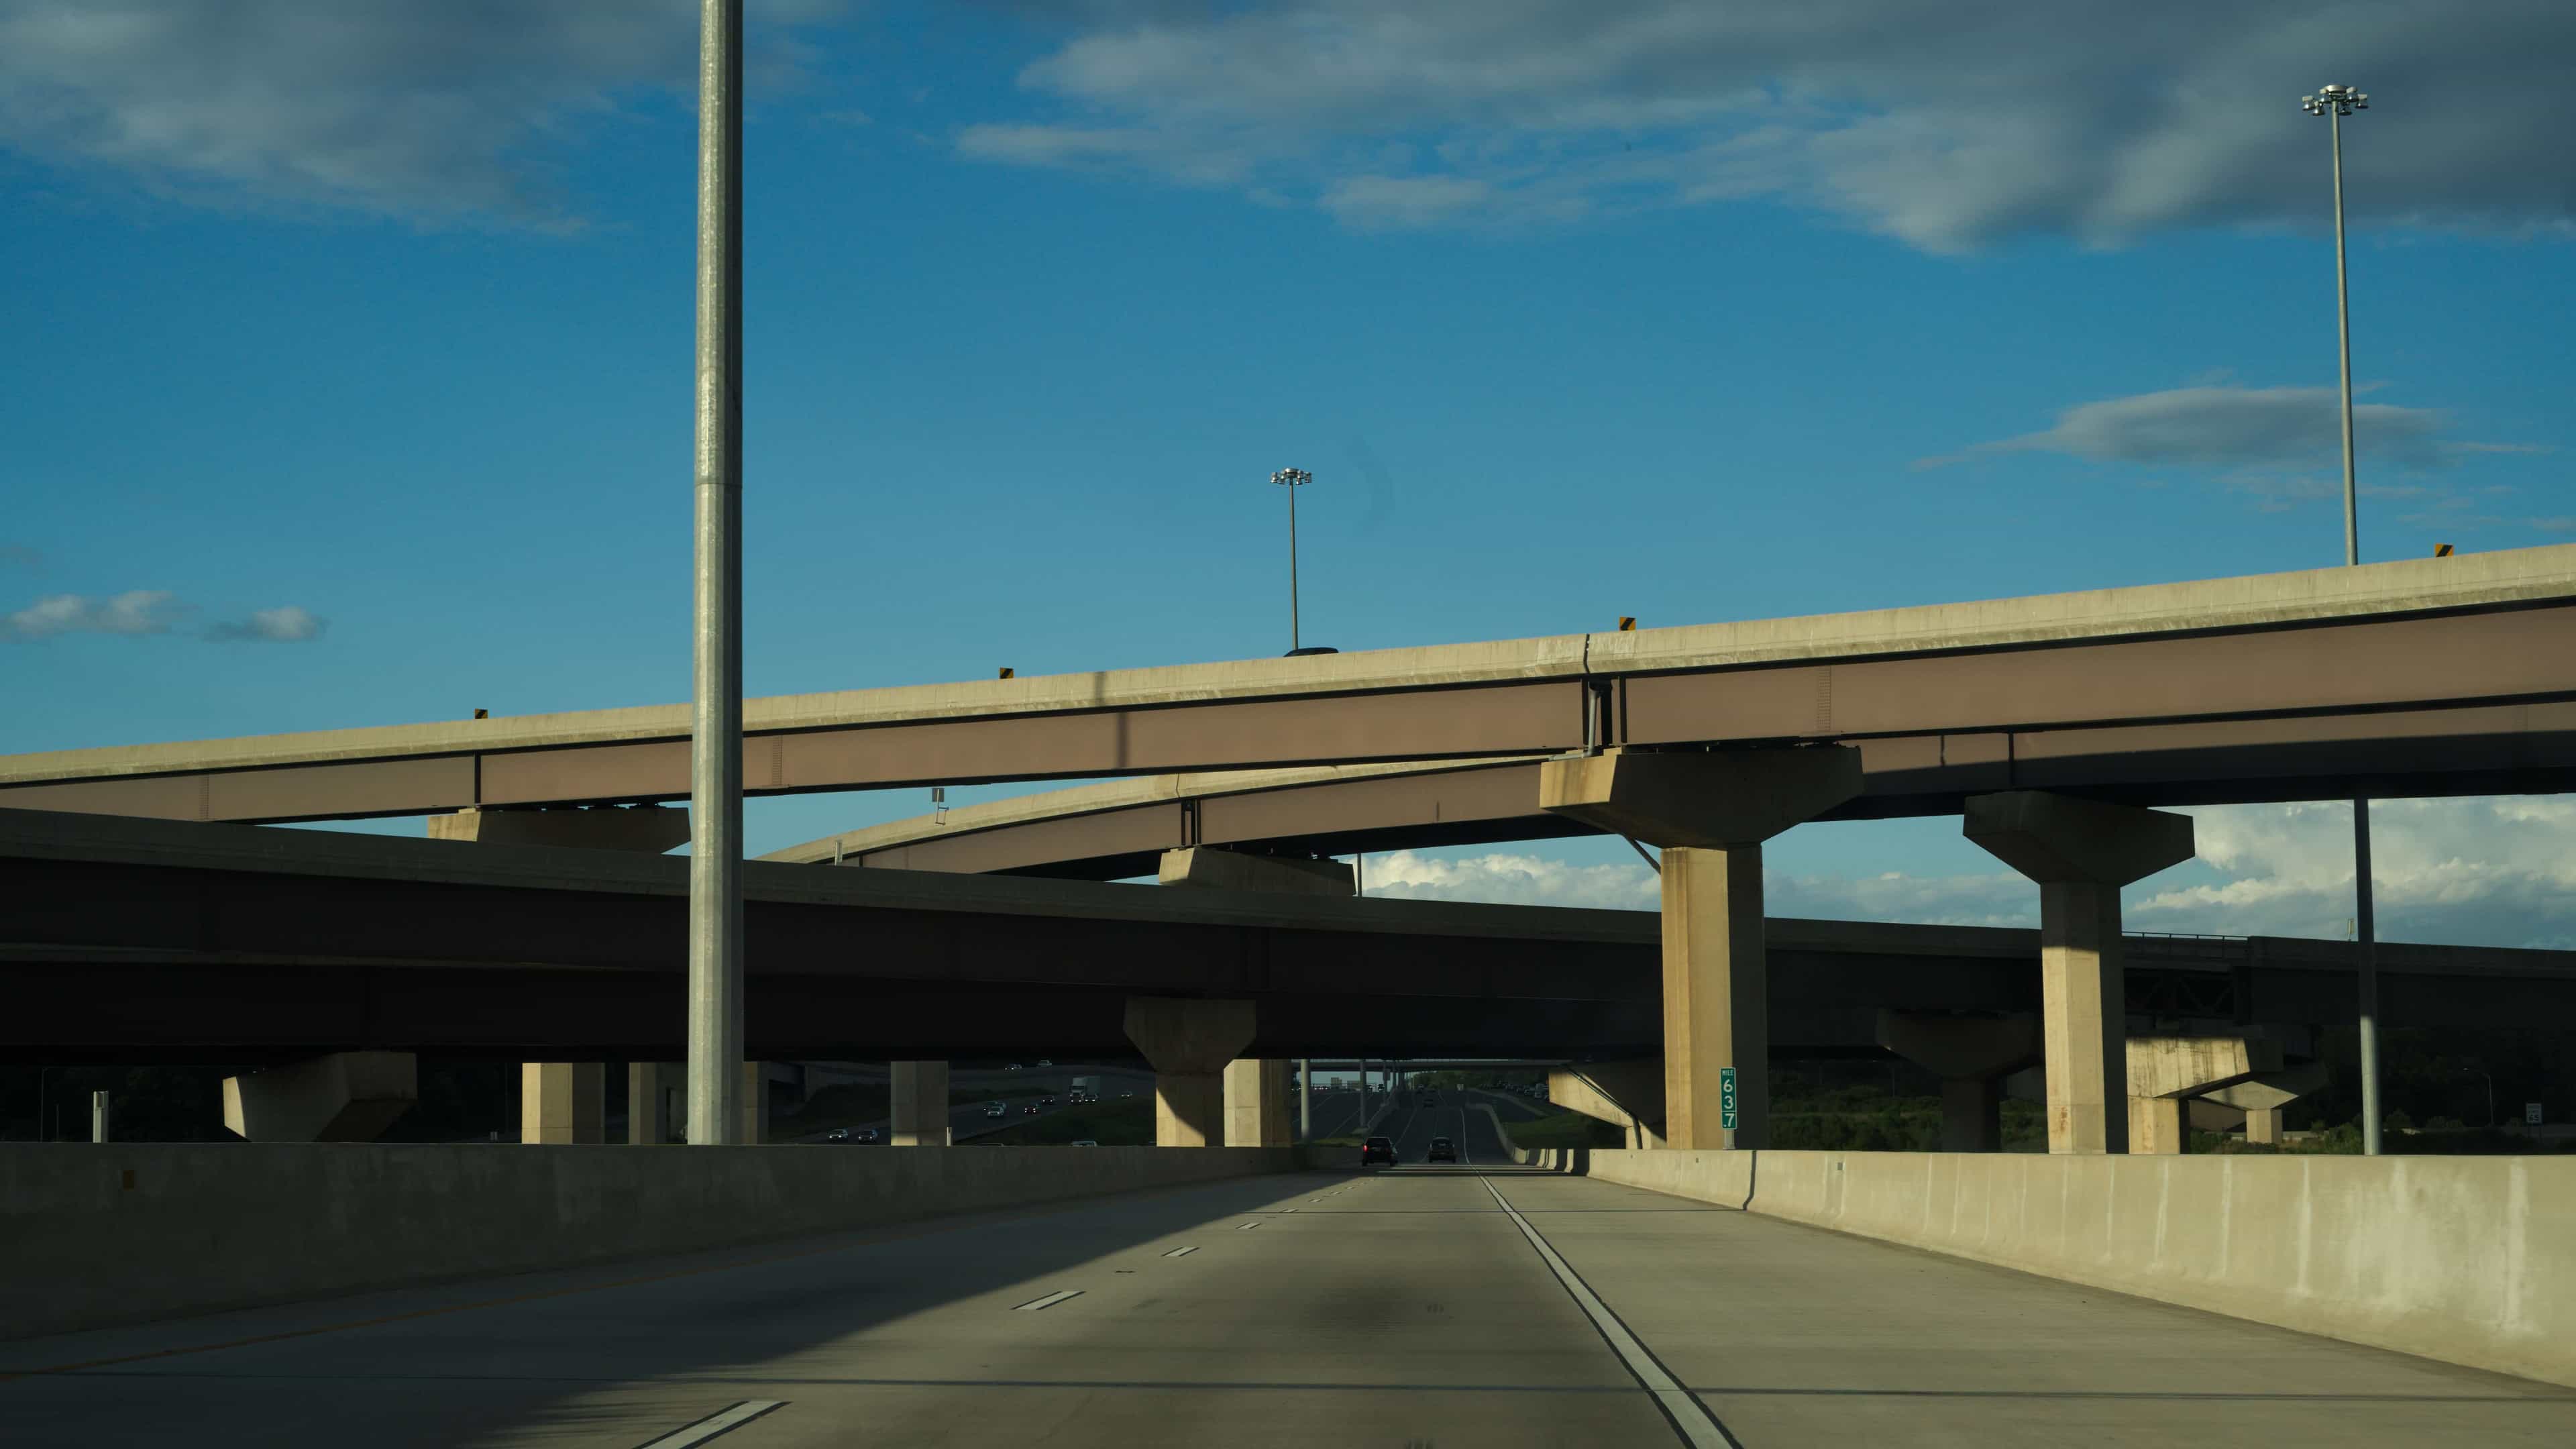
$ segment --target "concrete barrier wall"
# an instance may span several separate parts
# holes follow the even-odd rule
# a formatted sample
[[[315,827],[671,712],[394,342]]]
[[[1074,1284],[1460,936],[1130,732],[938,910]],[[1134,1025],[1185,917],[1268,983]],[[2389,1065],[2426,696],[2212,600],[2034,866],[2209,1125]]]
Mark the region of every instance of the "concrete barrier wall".
[[[1527,1162],[2144,1297],[2491,1370],[2576,1386],[2576,1157],[2076,1156],[1870,1152],[1603,1151],[1518,1153]]]
[[[554,1268],[1294,1169],[1292,1149],[713,1147],[311,1144],[14,1144],[0,1147],[0,1337],[22,1337],[466,1277]]]

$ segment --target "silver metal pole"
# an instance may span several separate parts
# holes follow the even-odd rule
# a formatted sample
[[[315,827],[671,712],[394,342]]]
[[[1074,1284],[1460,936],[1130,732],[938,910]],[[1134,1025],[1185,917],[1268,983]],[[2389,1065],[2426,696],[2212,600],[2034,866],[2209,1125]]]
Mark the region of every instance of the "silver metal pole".
[[[692,829],[689,936],[688,1142],[732,1145],[743,1138],[742,713],[740,544],[741,497],[741,234],[742,0],[701,0],[701,29],[693,635]]]
[[[91,1142],[96,1143],[105,1143],[111,1140],[111,1107],[110,1092],[106,1090],[94,1090],[91,1094]]]
[[[1300,647],[1297,551],[1296,544],[1296,512],[1294,502],[1297,487],[1292,483],[1288,488],[1290,520],[1292,603],[1292,650]]]
[[[2357,1031],[2365,1156],[2382,1154],[2382,1111],[2378,1054],[2375,930],[2368,799],[2354,798],[2356,937],[2359,996]],[[2350,350],[2345,215],[2340,140],[2341,105],[2329,106],[2335,222],[2341,424],[2347,566],[2358,566],[2357,495]]]
[[[2356,495],[2344,208],[2340,142],[2340,108],[2328,108],[2332,140],[2340,374],[2342,407],[2341,420],[2347,565],[2358,565]]]

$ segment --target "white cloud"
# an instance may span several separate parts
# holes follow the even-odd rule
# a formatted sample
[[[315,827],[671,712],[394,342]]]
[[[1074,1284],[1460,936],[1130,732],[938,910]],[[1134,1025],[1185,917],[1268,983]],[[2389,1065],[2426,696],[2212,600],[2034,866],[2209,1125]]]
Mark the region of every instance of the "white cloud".
[[[2377,802],[2373,805],[2374,891],[2382,939],[2527,947],[2576,948],[2576,798],[2551,795]],[[2133,930],[2342,938],[2352,913],[2352,815],[2346,802],[2194,808],[2200,862],[2128,890],[2125,923]],[[1643,863],[1581,866],[1538,854],[1499,853],[1450,859],[1395,852],[1366,861],[1369,895],[1649,910],[1658,905],[1658,881]],[[2016,873],[1997,872],[1934,877],[1887,871],[1849,875],[1765,873],[1766,910],[1779,916],[1975,925],[2036,926],[2038,890]]]
[[[211,640],[229,641],[303,642],[318,638],[327,627],[327,621],[299,606],[285,606],[254,611],[245,621],[219,622],[209,626],[205,636]]]
[[[2054,0],[1818,0],[1802,5],[1715,5],[1696,0],[1531,0],[1471,6],[1445,0],[1282,0],[1220,7],[1078,5],[1055,13],[1075,34],[1020,75],[1023,88],[1063,104],[1068,128],[1135,127],[1166,138],[1131,163],[1155,175],[1204,147],[1247,161],[1243,185],[1320,204],[1360,179],[1476,182],[1483,191],[1421,220],[1524,217],[1766,196],[1838,216],[1939,251],[2024,232],[2058,232],[2105,244],[2164,227],[2318,222],[2325,212],[2321,124],[2298,111],[2298,94],[2337,73],[2366,84],[2377,106],[2350,124],[2351,205],[2359,221],[2564,230],[2576,212],[2568,152],[2547,142],[2576,128],[2576,100],[2559,83],[2560,58],[2576,48],[2576,9],[2554,0],[2492,0],[2474,7],[2344,5],[2335,0],[2174,0],[2158,6],[2070,6]],[[1417,158],[1408,172],[1385,167],[1391,145]],[[1356,226],[1392,223],[1364,209],[1344,214]],[[1040,146],[1023,145],[1019,159],[1058,165]]]
[[[110,168],[157,190],[197,200],[321,205],[435,221],[474,217],[558,227],[574,219],[554,173],[582,119],[613,113],[636,93],[694,90],[698,6],[691,0],[228,0],[0,0],[0,146],[52,163]],[[752,15],[775,25],[809,21],[837,12],[841,0],[753,0]],[[794,42],[767,30],[755,53],[770,74],[793,64]]]
[[[1975,445],[1964,454],[1923,460],[1919,467],[1957,462],[1976,454],[2051,452],[2097,461],[2153,465],[2252,466],[2309,463],[2339,455],[2341,444],[2340,392],[2334,388],[2198,386],[2088,402],[2065,410],[2049,430]],[[2363,452],[2382,454],[2409,468],[2431,468],[2445,460],[2434,439],[2445,420],[2436,410],[2365,403],[2354,406],[2355,445]]]
[[[47,596],[0,619],[0,632],[13,639],[33,639],[68,633],[96,633],[139,635],[169,632],[176,611],[170,592],[138,589],[100,600],[69,594]]]

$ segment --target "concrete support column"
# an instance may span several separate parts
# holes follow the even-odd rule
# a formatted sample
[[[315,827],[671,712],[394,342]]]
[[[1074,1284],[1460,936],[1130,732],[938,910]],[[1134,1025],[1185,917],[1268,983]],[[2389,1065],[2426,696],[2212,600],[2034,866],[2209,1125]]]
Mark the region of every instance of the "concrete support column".
[[[1292,1142],[1289,1083],[1292,1067],[1288,1060],[1240,1059],[1228,1063],[1224,1071],[1225,1125],[1224,1146],[1286,1146]]]
[[[417,1102],[417,1063],[413,1053],[361,1051],[337,1053],[223,1080],[224,1123],[232,1133],[251,1141],[372,1141]]]
[[[604,1141],[605,1065],[601,1063],[531,1062],[522,1064],[520,1141],[524,1144],[597,1144]]]
[[[1751,844],[1722,849],[1668,846],[1660,859],[1666,1138],[1675,1147],[1762,1147],[1768,1145],[1768,1051],[1767,970],[1761,845]],[[1720,1125],[1722,1072],[1735,1068],[1738,1124],[1730,1134]]]
[[[2002,1149],[2000,1116],[2001,1078],[1946,1078],[1941,1085],[1943,1124],[1942,1151],[1949,1152],[1999,1153]]]
[[[898,1146],[951,1146],[949,1064],[944,1061],[895,1061],[889,1063],[890,1110],[889,1143]]]
[[[2259,1062],[2249,1049],[2247,1060],[2255,1074],[2201,1093],[2201,1100],[2244,1111],[2246,1142],[2279,1145],[2283,1128],[2283,1111],[2287,1104],[2324,1087],[2328,1072],[2322,1063],[2313,1062],[2297,1067],[2284,1067],[2277,1055],[2269,1054]]]
[[[2051,1153],[2115,1153],[2128,1151],[2122,1070],[2126,1041],[2124,952],[2120,924],[2119,885],[2090,882],[2042,883],[2041,976],[2047,1119]]]
[[[677,1142],[685,1117],[684,1087],[685,1069],[680,1063],[629,1062],[628,1067],[628,1144],[633,1145],[661,1145]]]
[[[2175,1155],[2188,1150],[2188,1125],[2184,1099],[2131,1097],[2128,1102],[2128,1152],[2134,1155]]]
[[[2019,791],[1970,798],[1962,825],[1966,837],[2041,885],[2042,1011],[2050,1152],[2066,1154],[2126,1152],[2129,1126],[2124,1089],[2126,1023],[2119,892],[2121,887],[2193,856],[2193,823],[2189,817],[2037,792]]]
[[[2284,1110],[2280,1107],[2247,1109],[2244,1136],[2249,1144],[2279,1145],[2282,1140]]]
[[[1137,996],[1126,1001],[1124,1031],[1156,1072],[1156,1144],[1168,1147],[1195,1147],[1222,1144],[1225,1140],[1224,1070],[1254,1038],[1254,1010],[1251,1002]]]
[[[1768,1083],[1767,954],[1764,933],[1761,842],[1857,795],[1863,785],[1859,751],[1837,746],[1771,750],[1639,752],[1620,750],[1541,763],[1540,807],[1661,848],[1665,1141],[1677,1149],[1767,1146]],[[1730,1067],[1735,1078],[1739,1122],[1732,1133],[1722,1128],[1722,1076]]]
[[[1662,1058],[1590,1063],[1550,1070],[1547,1097],[1555,1104],[1619,1127],[1628,1146],[1641,1149],[1666,1147],[1665,1072]]]
[[[111,1141],[111,1111],[110,1092],[106,1090],[94,1090],[91,1094],[91,1142],[104,1143]]]
[[[759,1145],[767,1142],[771,1118],[769,1089],[766,1075],[767,1063],[758,1061],[745,1061],[743,1065],[740,1142],[745,1145]]]

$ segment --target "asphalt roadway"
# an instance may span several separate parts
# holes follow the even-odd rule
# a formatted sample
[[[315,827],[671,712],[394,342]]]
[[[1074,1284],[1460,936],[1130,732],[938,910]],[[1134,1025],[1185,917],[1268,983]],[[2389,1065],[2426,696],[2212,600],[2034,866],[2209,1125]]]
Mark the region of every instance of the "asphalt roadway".
[[[0,1442],[12,1445],[475,1446],[684,1449],[730,1423],[722,1449],[818,1449],[822,1446],[1510,1446],[1693,1445],[2260,1446],[2564,1445],[2576,1441],[2576,1391],[2433,1363],[1861,1240],[1604,1182],[1478,1165],[1273,1176],[682,1258],[479,1282],[0,1345]]]

